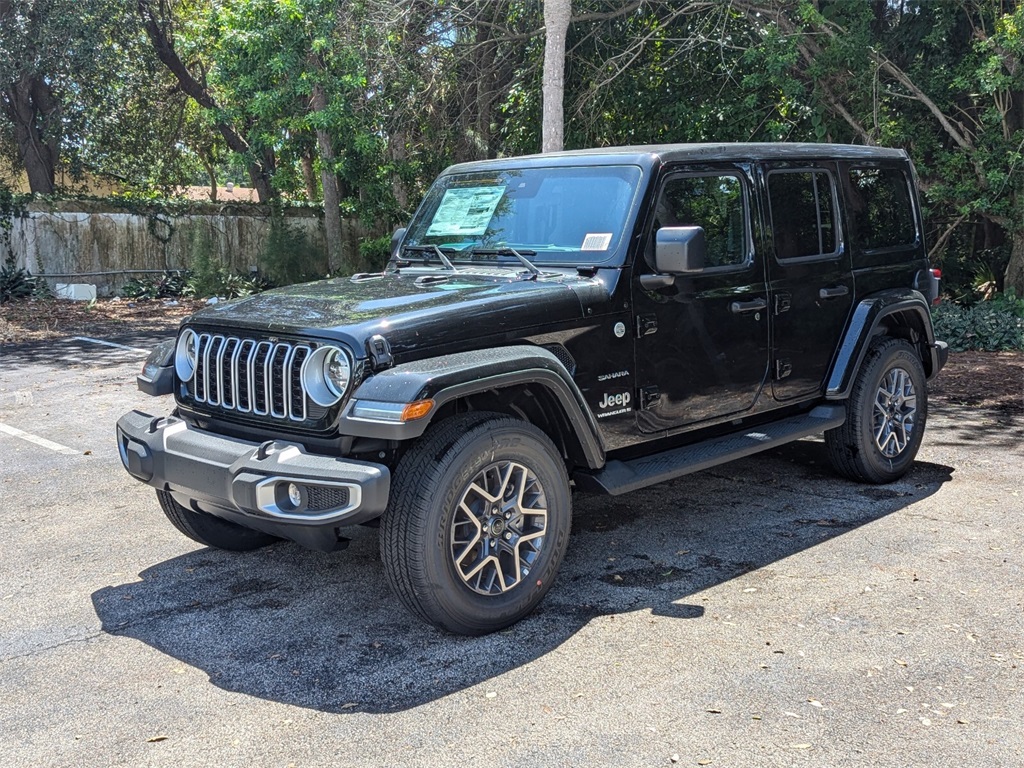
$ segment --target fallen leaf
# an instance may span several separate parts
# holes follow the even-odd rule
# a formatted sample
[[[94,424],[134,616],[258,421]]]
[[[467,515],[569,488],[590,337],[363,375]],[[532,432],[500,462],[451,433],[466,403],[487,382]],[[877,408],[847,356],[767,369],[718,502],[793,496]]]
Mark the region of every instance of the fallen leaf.
[[[168,739],[169,737],[165,735],[158,735],[146,739],[147,743],[152,743],[161,742]]]
[[[744,593],[752,593],[757,591],[757,588],[751,587],[743,590]]]
[[[815,699],[808,699],[808,703],[812,706],[820,708],[824,705],[819,701]]]
[[[904,660],[898,659],[894,659],[894,662],[899,665],[905,667],[907,666],[907,662]]]
[[[356,707],[359,705],[355,702],[350,702],[345,704],[340,707],[341,710],[351,709]]]
[[[715,708],[714,708],[710,708],[706,710],[706,712],[714,714],[721,714],[723,710]]]
[[[807,749],[811,749],[812,745],[808,743],[802,743],[798,744],[791,744],[790,747],[792,749],[798,749],[802,750]]]

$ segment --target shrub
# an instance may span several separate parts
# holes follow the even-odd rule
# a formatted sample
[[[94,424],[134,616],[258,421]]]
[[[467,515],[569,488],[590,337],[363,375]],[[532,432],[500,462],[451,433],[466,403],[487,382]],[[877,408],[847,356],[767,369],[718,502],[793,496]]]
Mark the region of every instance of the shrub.
[[[270,219],[270,231],[261,256],[260,262],[267,277],[277,285],[286,285],[314,280],[323,276],[324,254],[312,244],[304,231],[289,224],[281,213],[275,213]]]
[[[32,277],[30,273],[21,268],[16,267],[9,259],[0,269],[0,304],[14,299],[27,298],[34,295],[36,291],[36,279]]]
[[[383,271],[390,257],[391,235],[385,235],[377,238],[364,238],[359,244],[359,254],[362,267],[368,271]]]
[[[970,306],[963,306],[952,303],[944,303],[932,311],[936,338],[946,341],[953,351],[980,350],[992,351],[1015,350],[1024,350],[1024,299],[1017,298],[1012,291],[999,295],[989,301],[983,301]]]
[[[125,283],[121,290],[121,294],[127,298],[142,299],[178,298],[184,295],[189,277],[187,272],[169,272],[160,275],[148,276],[131,280]]]

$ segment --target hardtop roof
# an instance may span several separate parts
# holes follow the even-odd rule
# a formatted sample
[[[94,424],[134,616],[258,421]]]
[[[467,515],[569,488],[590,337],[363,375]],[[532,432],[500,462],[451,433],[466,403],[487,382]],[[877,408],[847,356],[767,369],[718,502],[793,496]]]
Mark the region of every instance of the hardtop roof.
[[[822,160],[833,159],[869,161],[874,160],[907,160],[906,150],[858,145],[819,143],[751,142],[747,143],[706,143],[649,145],[596,148],[477,161],[454,165],[445,170],[445,174],[492,170],[498,167],[515,168],[577,165],[581,163],[599,165],[632,164],[647,168],[666,163],[759,160]]]

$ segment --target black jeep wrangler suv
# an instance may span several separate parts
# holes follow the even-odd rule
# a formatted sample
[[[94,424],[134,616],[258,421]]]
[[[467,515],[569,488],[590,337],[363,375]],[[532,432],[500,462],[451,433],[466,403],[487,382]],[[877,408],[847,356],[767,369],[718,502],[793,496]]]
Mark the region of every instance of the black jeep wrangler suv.
[[[946,345],[935,340],[928,306],[938,299],[938,274],[928,268],[913,168],[904,151],[824,144],[709,144],[601,149],[462,164],[447,169],[430,189],[407,229],[397,230],[387,270],[296,286],[210,307],[185,320],[176,337],[155,349],[138,380],[143,391],[176,399],[170,416],[128,412],[116,425],[121,458],[130,475],[153,487],[170,523],[201,544],[232,550],[249,550],[281,538],[324,551],[344,547],[349,526],[379,522],[381,554],[390,585],[413,614],[453,633],[482,634],[508,626],[531,611],[550,587],[569,543],[572,489],[617,495],[821,432],[837,472],[868,484],[890,482],[907,472],[921,444],[927,413],[926,383],[946,362]]]

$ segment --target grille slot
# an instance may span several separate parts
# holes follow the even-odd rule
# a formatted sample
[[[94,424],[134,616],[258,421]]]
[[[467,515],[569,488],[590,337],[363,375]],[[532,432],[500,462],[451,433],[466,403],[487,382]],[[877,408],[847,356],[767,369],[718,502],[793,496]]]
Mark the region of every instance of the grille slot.
[[[189,385],[190,393],[195,402],[224,410],[299,422],[308,420],[307,399],[301,376],[302,365],[314,349],[309,345],[284,342],[275,343],[207,333],[200,333],[196,372]]]

